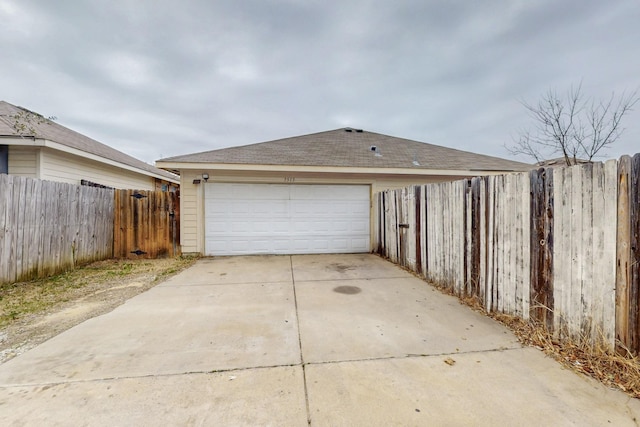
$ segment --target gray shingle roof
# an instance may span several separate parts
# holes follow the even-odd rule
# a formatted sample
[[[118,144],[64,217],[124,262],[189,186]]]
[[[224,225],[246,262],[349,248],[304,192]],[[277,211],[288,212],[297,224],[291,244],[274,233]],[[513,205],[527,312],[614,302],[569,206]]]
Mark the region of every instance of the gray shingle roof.
[[[94,155],[139,169],[154,175],[163,177],[170,180],[179,181],[178,177],[164,170],[155,167],[90,138],[54,122],[46,120],[41,116],[24,108],[16,106],[4,101],[0,101],[0,136],[13,136],[34,137],[51,141]],[[25,114],[32,119],[20,120],[24,127],[19,133],[14,127],[15,117],[19,114]]]
[[[258,164],[263,165],[316,166],[378,168],[400,168],[423,169],[510,171],[522,171],[532,169],[531,165],[495,157],[483,155],[376,133],[348,128],[334,130],[248,145],[165,158],[157,161],[168,163]]]

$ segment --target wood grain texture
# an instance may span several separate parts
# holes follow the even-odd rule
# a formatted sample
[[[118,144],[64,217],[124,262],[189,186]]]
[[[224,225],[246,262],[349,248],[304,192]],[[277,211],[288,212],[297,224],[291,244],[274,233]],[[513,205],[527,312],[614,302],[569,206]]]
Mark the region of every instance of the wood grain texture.
[[[635,353],[640,353],[640,154],[636,154],[631,161],[629,194],[630,204],[629,208],[630,228],[630,239],[629,243],[630,253],[629,267],[630,307],[630,321],[631,337],[630,346]]]
[[[604,172],[605,176],[603,194],[604,204],[601,218],[603,242],[603,265],[602,269],[598,269],[602,285],[603,305],[602,319],[603,331],[603,337],[610,348],[614,348],[615,344],[615,324],[616,274],[616,254],[617,200],[618,196],[617,185],[617,160],[609,160],[604,165]]]
[[[157,192],[146,192],[145,202],[136,204],[130,196],[134,191],[104,189],[0,174],[0,266],[0,283],[6,283],[46,276],[70,269],[77,265],[118,256],[134,258],[139,256],[130,253],[138,249],[144,251],[147,258],[178,255],[180,250],[179,241],[179,193]]]
[[[423,271],[422,242],[422,213],[423,209],[422,196],[422,186],[413,186],[414,204],[414,221],[415,227],[413,235],[415,246],[415,272],[420,275],[421,275]]]
[[[135,259],[140,258],[152,259],[162,257],[170,257],[179,255],[179,244],[176,240],[179,232],[176,227],[178,222],[179,193],[169,192],[128,190],[115,190],[114,225],[114,257]]]
[[[113,190],[76,186],[64,183],[44,181],[9,175],[0,175],[0,263],[3,267],[0,271],[0,282],[7,283],[49,275],[67,270],[79,264],[112,257],[113,222],[112,218]]]

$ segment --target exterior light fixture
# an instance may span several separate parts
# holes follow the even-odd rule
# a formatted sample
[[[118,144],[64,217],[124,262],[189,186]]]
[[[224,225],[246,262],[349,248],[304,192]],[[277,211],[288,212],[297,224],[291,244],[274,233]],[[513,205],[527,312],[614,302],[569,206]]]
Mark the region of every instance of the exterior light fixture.
[[[202,179],[203,178],[205,182],[207,182],[209,178],[209,174],[207,173],[203,173],[202,175]]]

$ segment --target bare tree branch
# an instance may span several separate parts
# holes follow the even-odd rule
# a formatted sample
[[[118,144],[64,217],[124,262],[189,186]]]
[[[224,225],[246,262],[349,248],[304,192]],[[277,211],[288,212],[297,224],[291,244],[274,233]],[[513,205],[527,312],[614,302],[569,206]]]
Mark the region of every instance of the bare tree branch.
[[[623,133],[622,120],[640,100],[637,90],[627,95],[623,94],[617,99],[614,92],[609,99],[596,102],[593,98],[585,99],[582,94],[582,82],[576,87],[571,87],[564,98],[551,89],[534,105],[525,102],[521,103],[528,111],[534,122],[534,131],[520,131],[520,137],[507,149],[513,154],[523,154],[533,158],[538,162],[555,155],[561,155],[567,165],[577,164],[579,160],[592,161],[599,152],[615,143]]]
[[[527,131],[522,131],[518,140],[514,140],[513,144],[505,147],[512,155],[525,155],[534,158],[538,162],[544,160],[544,158],[538,147],[536,142],[531,140],[530,135]]]

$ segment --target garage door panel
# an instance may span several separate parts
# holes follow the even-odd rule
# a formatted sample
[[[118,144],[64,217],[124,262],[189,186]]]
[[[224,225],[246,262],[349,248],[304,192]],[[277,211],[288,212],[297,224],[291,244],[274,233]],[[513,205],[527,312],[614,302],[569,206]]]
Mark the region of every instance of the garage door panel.
[[[250,184],[206,184],[208,198],[231,200],[277,200],[288,199],[289,191],[288,185],[269,184],[269,192],[265,193],[259,185],[255,186]]]
[[[351,245],[356,247],[367,246],[369,245],[369,239],[358,239],[356,238],[351,240]]]
[[[208,233],[222,233],[228,230],[229,226],[227,221],[209,221]]]
[[[329,241],[328,239],[320,238],[321,239],[314,240],[310,242],[310,250],[315,251],[313,252],[320,251],[328,251],[330,248]]]
[[[346,185],[342,186],[334,185],[304,185],[302,186],[294,186],[291,191],[292,199],[301,200],[321,200],[325,199],[340,200],[369,200],[369,190],[368,186],[360,186]]]
[[[351,211],[357,211],[359,212],[368,211],[370,204],[368,200],[364,201],[353,201],[349,202],[349,206]]]
[[[331,205],[329,213],[336,215],[348,215],[352,210],[352,205],[349,203],[345,201],[341,202],[335,202]]]
[[[274,253],[282,253],[288,249],[290,245],[290,239],[286,238],[288,239],[281,239],[273,240],[273,245],[272,247],[274,251]]]
[[[267,252],[271,249],[271,244],[269,240],[254,240],[251,242],[252,248],[253,248],[258,252]],[[248,240],[247,243],[249,243]]]
[[[311,227],[313,227],[313,225],[307,221],[292,221],[292,231],[294,234],[297,233],[303,233],[311,231]]]
[[[312,201],[292,200],[290,203],[291,208],[291,212],[296,215],[312,215],[319,210],[318,209],[322,207],[322,204],[318,202]]]
[[[252,231],[253,225],[251,222],[244,220],[246,221],[232,221],[230,229],[231,233],[237,235],[241,236],[239,235],[245,234],[249,231]]]
[[[341,251],[346,250],[349,248],[349,244],[350,240],[348,239],[342,239],[339,238],[331,240],[331,248],[332,250]]]
[[[309,222],[308,225],[308,229],[310,232],[326,234],[327,233],[331,230],[330,224],[328,221],[320,220],[316,220],[318,221]]]
[[[351,222],[350,223],[350,231],[364,233],[369,231],[369,223],[364,221],[353,221]]]
[[[222,184],[205,184],[205,254],[210,255],[228,255],[270,253],[271,254],[369,252],[369,186],[347,185]]]
[[[289,201],[278,200],[274,200],[268,199],[269,200],[254,201],[251,206],[252,206],[252,212],[265,214],[266,215],[288,215],[290,210]]]
[[[233,201],[229,204],[231,209],[230,213],[232,213],[235,215],[247,215],[250,211],[251,213],[250,205],[249,207],[247,201],[243,200],[238,200],[240,201]]]

